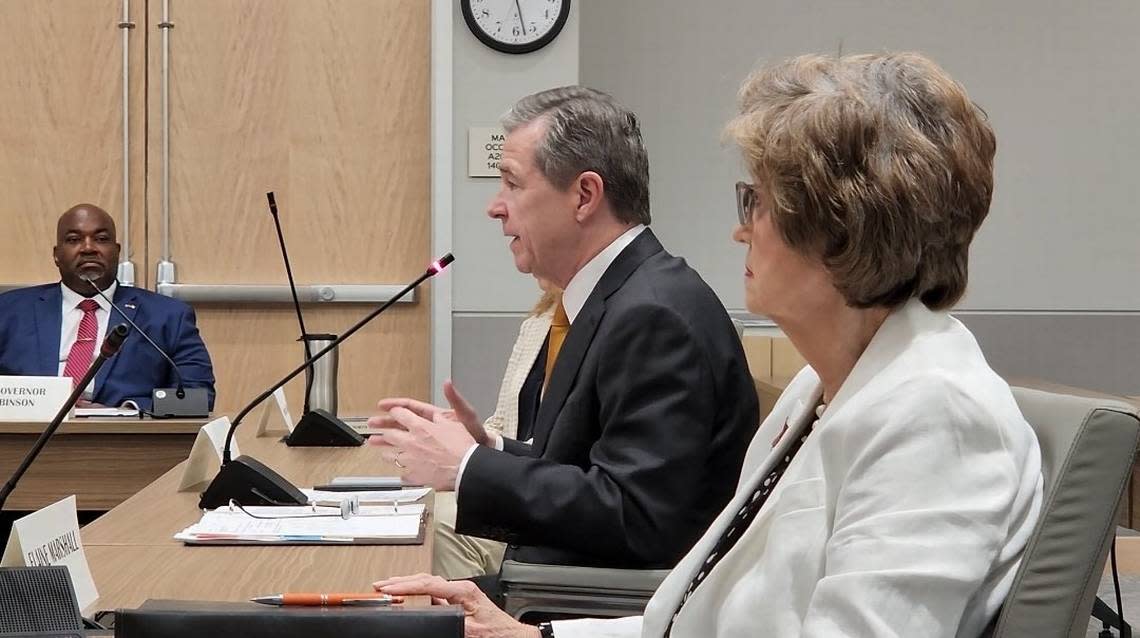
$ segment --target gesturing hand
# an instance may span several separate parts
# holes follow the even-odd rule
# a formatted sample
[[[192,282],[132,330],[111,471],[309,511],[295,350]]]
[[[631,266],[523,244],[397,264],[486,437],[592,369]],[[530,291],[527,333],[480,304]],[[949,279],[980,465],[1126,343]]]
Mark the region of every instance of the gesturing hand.
[[[381,456],[399,468],[406,484],[418,484],[432,487],[437,490],[454,490],[459,465],[467,451],[475,442],[463,425],[444,416],[444,411],[436,411],[430,421],[403,407],[393,407],[383,423],[374,423],[372,418],[368,423],[376,430],[368,440],[368,445],[382,448]]]
[[[447,420],[461,423],[475,441],[481,445],[493,446],[494,442],[484,427],[482,421],[475,410],[457,390],[450,378],[443,383],[444,394],[451,408],[445,409],[428,403],[408,398],[385,398],[378,403],[378,409],[388,413],[394,408],[399,407],[404,408],[429,421],[435,421],[437,417]],[[369,426],[373,428],[391,427],[395,421],[387,414],[382,414],[369,419]]]

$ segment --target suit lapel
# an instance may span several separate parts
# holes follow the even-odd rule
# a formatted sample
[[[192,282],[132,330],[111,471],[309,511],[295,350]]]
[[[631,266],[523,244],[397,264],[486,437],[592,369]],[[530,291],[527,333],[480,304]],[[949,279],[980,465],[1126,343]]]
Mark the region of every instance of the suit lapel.
[[[37,300],[34,308],[37,341],[36,374],[47,376],[59,376],[59,368],[60,342],[62,322],[62,294],[58,284],[45,288]]]
[[[117,287],[113,300],[118,307],[122,309],[133,322],[137,313],[137,292],[135,288],[121,285]],[[107,361],[96,375],[93,396],[97,397],[104,383],[117,364],[123,357],[124,349],[120,348],[120,353]],[[120,323],[127,323],[116,309],[111,308],[107,326],[107,332]],[[135,332],[132,327],[130,332]],[[97,348],[102,346],[97,344]]]
[[[534,424],[534,449],[537,457],[543,454],[551,431],[576,379],[583,360],[606,310],[606,301],[615,292],[621,288],[632,273],[649,257],[664,249],[648,227],[623,250],[605,272],[591,293],[582,309],[572,323],[554,366]]]

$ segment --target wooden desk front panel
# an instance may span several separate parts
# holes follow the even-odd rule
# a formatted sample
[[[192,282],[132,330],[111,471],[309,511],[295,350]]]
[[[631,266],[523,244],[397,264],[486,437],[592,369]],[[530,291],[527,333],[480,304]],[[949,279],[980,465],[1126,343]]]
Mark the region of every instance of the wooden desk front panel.
[[[113,546],[86,546],[86,552],[100,596],[91,609],[135,608],[148,599],[240,601],[256,596],[289,591],[338,592],[366,592],[372,590],[371,583],[384,577],[429,571],[430,553],[426,546],[279,546],[267,547]]]
[[[108,511],[139,491],[186,458],[201,422],[153,423],[152,422],[113,422],[65,423],[43,449],[5,505],[6,510],[36,510],[72,494],[76,494],[78,510]],[[8,424],[0,424],[0,476],[10,476],[38,438],[45,424]]]

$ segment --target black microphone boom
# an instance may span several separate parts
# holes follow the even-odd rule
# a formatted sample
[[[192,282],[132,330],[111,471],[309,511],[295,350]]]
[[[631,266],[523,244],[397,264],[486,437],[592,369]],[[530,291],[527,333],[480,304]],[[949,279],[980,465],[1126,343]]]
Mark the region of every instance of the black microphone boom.
[[[311,335],[307,332],[288,255],[281,225],[274,192],[266,192],[271,215],[273,219],[300,330],[307,366],[310,372],[306,377],[302,417],[285,440],[288,446],[359,446],[363,444],[363,437],[329,411],[322,409],[312,410],[310,404],[313,378],[312,367],[313,359],[310,340],[319,337],[336,338],[331,335]]]
[[[301,333],[301,338],[305,352],[306,361],[311,362],[312,355],[307,337],[307,333],[292,271],[281,226],[274,192],[270,191],[266,193],[269,207],[278,239],[296,314]],[[305,390],[303,406],[303,413],[308,413],[310,408],[310,398],[311,382],[307,380]]]
[[[259,395],[237,414],[228,430],[223,451],[222,465],[218,473],[202,495],[199,502],[199,508],[212,509],[226,505],[231,500],[243,505],[258,505],[305,504],[308,500],[298,489],[270,468],[250,457],[244,455],[231,460],[231,446],[235,431],[247,414],[279,388],[304,371],[306,367],[332,350],[427,279],[439,273],[454,261],[453,255],[448,253],[431,264],[427,270],[381,306],[368,314],[325,347]]]
[[[105,294],[91,278],[85,276],[81,278],[87,282],[98,295],[110,304],[127,323],[168,362],[176,378],[177,386],[174,390],[174,399],[170,398],[170,388],[154,388],[152,392],[152,415],[158,417],[203,418],[209,416],[209,407],[208,392],[206,388],[191,388],[187,393],[180,370],[171,357],[120,308]]]
[[[30,466],[71,409],[77,402],[84,390],[95,376],[106,360],[114,356],[118,351],[130,331],[125,324],[119,324],[108,331],[98,354],[82,378],[76,382],[71,394],[42,433],[9,480],[0,491],[0,510],[20,479]]]

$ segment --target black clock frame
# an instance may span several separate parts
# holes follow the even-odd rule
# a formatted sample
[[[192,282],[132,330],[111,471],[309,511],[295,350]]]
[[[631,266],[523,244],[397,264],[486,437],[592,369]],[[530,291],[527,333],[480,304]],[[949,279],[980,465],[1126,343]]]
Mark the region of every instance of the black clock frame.
[[[546,46],[557,37],[568,20],[571,0],[562,0],[562,5],[559,13],[551,30],[534,42],[519,44],[505,43],[495,39],[485,32],[475,19],[472,7],[473,0],[461,0],[460,4],[465,21],[469,29],[484,45],[501,52],[511,54],[523,54],[533,52]]]

